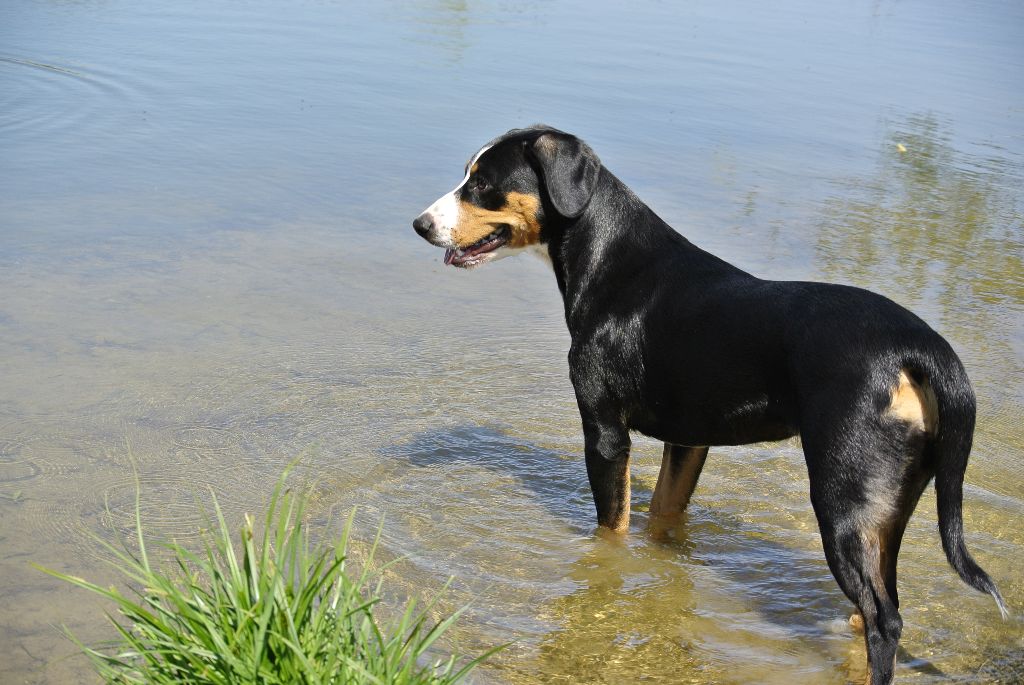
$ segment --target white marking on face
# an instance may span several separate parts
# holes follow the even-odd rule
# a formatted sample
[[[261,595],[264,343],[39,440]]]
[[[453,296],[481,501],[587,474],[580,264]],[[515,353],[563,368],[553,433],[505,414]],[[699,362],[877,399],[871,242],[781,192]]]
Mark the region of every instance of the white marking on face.
[[[480,158],[492,146],[488,145],[480,149],[468,164],[465,176],[453,190],[440,198],[425,211],[432,217],[435,229],[432,242],[436,245],[444,247],[455,247],[452,237],[452,231],[459,221],[459,203],[456,195],[469,179],[474,166]]]

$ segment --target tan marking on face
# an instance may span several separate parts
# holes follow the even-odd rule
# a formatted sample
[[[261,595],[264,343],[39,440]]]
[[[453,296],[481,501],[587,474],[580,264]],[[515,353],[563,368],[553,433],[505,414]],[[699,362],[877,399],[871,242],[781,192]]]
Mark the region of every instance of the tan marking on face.
[[[920,384],[913,380],[905,370],[901,370],[888,410],[889,414],[927,433],[933,434],[937,426],[938,417],[937,412],[937,402],[933,391],[927,382]]]
[[[479,168],[479,164],[478,163],[474,163],[471,168],[469,173],[471,175],[477,172]]]
[[[538,217],[538,212],[540,205],[539,197],[530,194],[514,193],[509,193],[506,198],[506,205],[511,211],[522,219],[520,225],[513,225],[512,236],[509,244],[513,247],[523,247],[539,243],[541,229]]]
[[[508,245],[512,247],[523,247],[540,242],[540,226],[537,215],[540,204],[539,197],[527,194],[511,192],[506,195],[506,204],[497,210],[488,210],[463,201],[459,203],[459,214],[457,224],[452,230],[452,239],[458,247],[466,247],[480,240],[492,232],[501,224],[507,224],[512,228]]]

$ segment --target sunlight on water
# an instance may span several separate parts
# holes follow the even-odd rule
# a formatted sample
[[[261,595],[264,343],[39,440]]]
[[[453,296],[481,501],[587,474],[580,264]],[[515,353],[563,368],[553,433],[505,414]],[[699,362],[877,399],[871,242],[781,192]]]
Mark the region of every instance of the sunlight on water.
[[[367,5],[261,0],[246,4],[80,2],[9,3],[0,8],[0,511],[1,682],[94,683],[58,624],[86,636],[106,637],[101,608],[31,568],[30,562],[108,583],[115,578],[91,535],[130,535],[138,483],[144,524],[154,535],[194,541],[214,494],[233,523],[264,504],[283,466],[297,459],[296,481],[316,484],[315,515],[334,526],[354,507],[363,539],[380,529],[393,603],[452,584],[435,611],[470,606],[445,645],[470,652],[512,641],[475,679],[482,683],[843,683],[865,679],[863,644],[845,625],[850,608],[824,563],[798,442],[713,449],[684,524],[663,538],[646,531],[661,446],[638,435],[633,464],[635,514],[626,540],[597,538],[582,454],[581,429],[565,360],[569,344],[554,278],[541,261],[519,256],[471,273],[456,272],[410,230],[410,219],[458,180],[467,155],[506,128],[544,121],[583,135],[610,168],[692,241],[764,277],[833,280],[878,290],[917,312],[948,338],[965,361],[979,397],[979,422],[964,495],[968,546],[997,582],[1015,615],[1002,622],[991,600],[967,589],[944,561],[929,490],[909,526],[899,562],[904,630],[897,675],[899,682],[1020,682],[1024,677],[1024,542],[1021,462],[1024,448],[1024,149],[1019,32],[1024,15],[1013,3],[919,6],[885,2],[764,5],[420,2]]]

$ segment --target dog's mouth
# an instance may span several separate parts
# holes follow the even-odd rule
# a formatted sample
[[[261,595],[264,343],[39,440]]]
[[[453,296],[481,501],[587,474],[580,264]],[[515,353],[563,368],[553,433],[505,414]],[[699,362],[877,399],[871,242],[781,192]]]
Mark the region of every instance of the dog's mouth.
[[[488,258],[489,254],[506,244],[510,238],[510,226],[503,224],[486,236],[469,246],[462,248],[448,248],[445,253],[444,264],[464,268],[469,268],[481,264]]]

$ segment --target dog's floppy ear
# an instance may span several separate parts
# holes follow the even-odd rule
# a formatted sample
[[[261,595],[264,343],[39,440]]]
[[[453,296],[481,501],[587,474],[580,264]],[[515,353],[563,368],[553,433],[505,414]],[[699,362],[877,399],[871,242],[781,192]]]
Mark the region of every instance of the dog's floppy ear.
[[[598,158],[591,148],[574,136],[557,131],[548,131],[535,138],[528,148],[539,164],[542,179],[553,206],[560,215],[569,218],[575,218],[581,214],[589,202],[596,187],[601,164]]]

